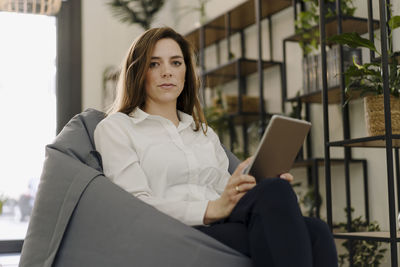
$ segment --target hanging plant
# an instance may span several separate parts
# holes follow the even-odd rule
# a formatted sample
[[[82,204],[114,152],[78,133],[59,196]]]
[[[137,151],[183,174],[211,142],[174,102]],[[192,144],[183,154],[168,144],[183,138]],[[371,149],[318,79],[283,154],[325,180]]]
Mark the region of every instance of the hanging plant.
[[[304,0],[308,7],[307,10],[300,12],[298,17],[295,23],[296,28],[295,29],[296,34],[301,34],[301,39],[299,44],[303,51],[303,54],[306,55],[314,50],[318,49],[319,33],[319,29],[315,27],[319,22],[319,4],[318,0]],[[353,0],[341,0],[342,14],[344,16],[353,16],[356,9],[353,3]],[[328,19],[337,16],[335,0],[325,0],[326,10],[325,18]]]
[[[185,16],[195,12],[196,13],[198,13],[199,17],[199,21],[200,25],[202,25],[206,23],[207,19],[206,8],[206,4],[211,0],[197,0],[197,5],[188,5],[184,6],[181,8],[181,12],[180,19],[183,19]]]
[[[145,30],[149,29],[153,20],[154,15],[159,11],[164,4],[164,0],[114,0],[108,3],[111,8],[114,16],[118,18],[122,23],[138,24]]]

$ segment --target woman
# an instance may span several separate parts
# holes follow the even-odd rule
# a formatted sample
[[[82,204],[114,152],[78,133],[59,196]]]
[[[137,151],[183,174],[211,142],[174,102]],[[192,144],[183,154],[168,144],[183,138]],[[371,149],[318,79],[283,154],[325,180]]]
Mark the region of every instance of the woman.
[[[140,199],[161,211],[213,237],[252,258],[255,266],[337,266],[336,250],[328,227],[320,221],[305,218],[301,215],[296,198],[288,182],[294,178],[289,174],[282,174],[280,178],[267,179],[256,185],[254,177],[242,174],[243,169],[249,164],[249,159],[241,163],[231,176],[228,172],[228,159],[214,131],[207,126],[198,98],[199,81],[195,71],[194,54],[188,42],[180,35],[169,27],[149,29],[133,43],[123,64],[118,84],[117,97],[107,117],[95,129],[95,146],[102,156],[104,172],[113,182]]]

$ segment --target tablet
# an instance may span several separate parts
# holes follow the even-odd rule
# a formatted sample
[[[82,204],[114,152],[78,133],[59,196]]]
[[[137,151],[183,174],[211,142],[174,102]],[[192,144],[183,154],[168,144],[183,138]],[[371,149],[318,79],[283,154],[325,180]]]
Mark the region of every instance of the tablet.
[[[279,115],[273,115],[264,133],[253,159],[248,167],[244,171],[245,174],[249,174],[255,177],[257,182],[262,179],[266,178],[277,177],[281,174],[289,172],[299,151],[302,146],[311,127],[311,123],[303,120],[295,119]]]

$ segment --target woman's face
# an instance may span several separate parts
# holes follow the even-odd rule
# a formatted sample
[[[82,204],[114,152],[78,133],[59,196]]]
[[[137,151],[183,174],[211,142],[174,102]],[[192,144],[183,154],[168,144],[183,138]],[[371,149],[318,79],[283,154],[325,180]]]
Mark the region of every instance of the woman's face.
[[[178,43],[174,39],[166,38],[158,41],[155,45],[151,58],[150,65],[147,71],[145,79],[145,88],[147,96],[146,98],[145,109],[152,105],[174,105],[176,108],[176,101],[183,89],[185,81],[186,66],[184,60],[183,54]]]

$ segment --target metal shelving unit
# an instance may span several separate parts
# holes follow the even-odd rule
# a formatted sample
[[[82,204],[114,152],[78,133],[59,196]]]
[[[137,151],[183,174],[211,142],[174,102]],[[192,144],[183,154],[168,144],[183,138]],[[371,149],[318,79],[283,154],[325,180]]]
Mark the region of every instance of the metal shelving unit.
[[[292,168],[305,167],[311,170],[311,174],[309,184],[314,185],[315,191],[315,199],[319,199],[319,193],[320,189],[319,182],[319,168],[325,166],[325,158],[309,158],[305,159],[297,160]],[[368,175],[367,166],[367,161],[364,159],[350,159],[349,162],[351,164],[361,164],[362,168],[363,176],[363,181],[364,203],[364,212],[367,224],[370,222],[369,205]],[[342,165],[346,163],[344,158],[333,158],[329,160],[331,165]],[[319,206],[316,206],[316,211],[313,216],[320,218],[320,210]]]
[[[372,19],[370,24],[368,19],[356,17],[342,16],[340,11],[336,17],[332,17],[322,24],[317,25],[307,32],[317,31],[321,28],[321,35],[323,30],[325,36],[324,43],[318,42],[324,47],[331,44],[326,41],[326,37],[328,37],[345,32],[356,32],[362,34],[367,33],[370,27],[376,30],[379,26],[378,21],[372,21]],[[329,154],[325,153],[324,167],[329,161],[329,167],[324,172],[330,171],[330,163],[335,164],[340,164],[344,166],[344,172],[345,184],[347,229],[350,230],[352,218],[351,213],[350,169],[350,165],[355,162],[362,162],[364,189],[364,197],[365,217],[367,222],[369,222],[368,176],[366,159],[353,159],[350,148],[345,148],[343,159],[338,159],[330,160]],[[296,102],[305,106],[306,120],[310,120],[310,104],[323,104],[323,90],[316,91],[288,98],[286,81],[287,79],[286,66],[287,58],[287,44],[290,42],[308,41],[303,39],[303,33],[298,33],[284,39],[282,44],[283,54],[283,74],[284,78],[282,86],[282,106],[284,106],[284,102]],[[309,163],[307,170],[309,178],[309,183],[314,185],[317,190],[315,190],[316,198],[319,193],[318,168],[321,167],[321,159],[313,157],[312,152],[312,145],[311,134],[307,139],[307,155],[306,159]],[[345,100],[344,87],[344,78],[341,77],[339,86],[331,88],[327,88],[327,84],[324,84],[325,92],[328,95],[327,100],[327,104],[339,104],[343,105]],[[350,138],[348,107],[346,105],[343,110],[343,136],[346,140]],[[341,74],[344,70],[343,61],[343,51],[340,47],[340,62],[339,70]],[[295,13],[297,13],[297,4],[299,1],[302,11],[304,7],[301,0],[295,0],[294,5]],[[326,74],[326,50],[323,54],[321,51],[321,56],[325,62],[325,68],[321,71]],[[327,192],[326,198],[331,202],[331,192]],[[328,215],[328,222],[332,228],[331,215]],[[340,6],[337,2],[336,10],[341,10]],[[328,205],[327,209],[331,210],[331,206]],[[324,134],[328,134],[324,129]],[[319,27],[319,25],[324,25],[323,27]],[[354,95],[353,98],[359,97]]]
[[[282,63],[273,59],[272,32],[272,22],[271,17],[277,13],[293,5],[291,0],[249,0],[237,6],[187,34],[186,37],[199,51],[199,60],[203,83],[202,93],[203,101],[205,100],[205,94],[204,85],[213,88],[222,85],[234,80],[238,80],[237,96],[238,94],[238,110],[233,114],[228,114],[227,119],[229,124],[231,140],[230,145],[232,151],[234,144],[232,139],[236,125],[242,125],[243,147],[243,151],[245,155],[249,154],[247,130],[249,123],[259,121],[261,126],[260,135],[265,129],[266,123],[270,115],[265,110],[263,80],[263,71],[268,68],[280,68],[281,80],[283,83],[282,70]],[[258,73],[259,81],[259,113],[254,113],[244,112],[242,108],[243,104],[242,96],[247,94],[246,76]],[[246,49],[245,44],[245,29],[255,24],[257,28],[258,52],[258,57],[254,59],[247,58],[245,53]],[[220,64],[220,46],[221,41],[226,40],[226,46],[227,54],[231,56],[231,35],[238,34],[240,38],[240,48],[241,56],[228,60],[225,64]],[[261,22],[263,19],[267,19],[269,27],[269,44],[271,57],[268,61],[263,59],[262,54],[261,37],[262,39]],[[217,67],[210,69],[205,69],[205,48],[214,44],[217,48]]]
[[[390,4],[388,0],[379,0],[379,9],[380,21],[379,25],[382,54],[381,60],[384,94],[385,130],[385,135],[380,136],[351,139],[349,135],[344,134],[344,140],[331,142],[329,134],[329,118],[328,107],[330,94],[327,85],[327,79],[326,72],[327,68],[326,57],[326,47],[327,43],[326,39],[329,34],[326,29],[327,22],[323,15],[320,16],[320,38],[322,61],[322,71],[323,87],[322,94],[324,125],[325,174],[326,178],[327,206],[327,219],[328,223],[332,228],[332,211],[331,164],[330,149],[333,147],[343,147],[345,151],[345,160],[348,161],[351,154],[351,147],[362,147],[366,148],[373,147],[380,147],[386,150],[388,194],[389,226],[389,231],[385,232],[341,233],[335,234],[335,238],[342,239],[365,240],[372,240],[386,242],[390,244],[390,258],[391,266],[398,266],[398,257],[397,244],[400,240],[400,236],[396,229],[397,221],[396,216],[394,170],[393,149],[395,152],[395,157],[397,185],[399,186],[400,177],[399,172],[399,156],[398,149],[400,146],[400,135],[392,135],[391,118],[390,110],[388,74],[387,30],[388,13],[386,7]],[[373,41],[374,37],[373,33],[375,22],[373,21],[372,0],[368,0],[368,27],[370,40]],[[341,16],[340,1],[336,0],[336,7],[339,12],[338,17],[337,32],[342,34],[344,28],[343,17]],[[342,104],[345,98],[344,91],[344,78],[342,74],[341,80]],[[325,5],[324,1],[320,0],[320,15],[325,13]],[[371,60],[375,60],[373,52],[370,55]],[[348,123],[347,119],[343,117],[344,123]],[[398,204],[400,204],[400,198],[398,197]],[[343,69],[342,64],[341,73]]]

